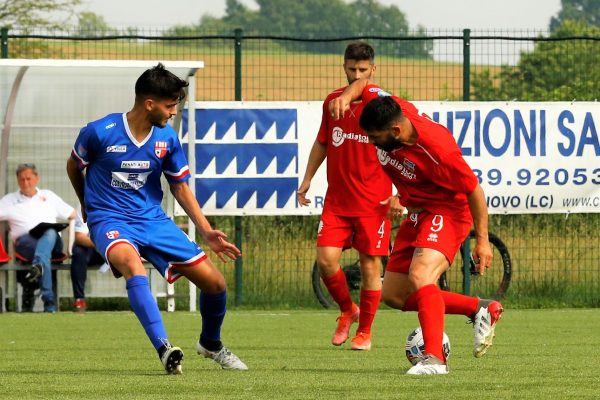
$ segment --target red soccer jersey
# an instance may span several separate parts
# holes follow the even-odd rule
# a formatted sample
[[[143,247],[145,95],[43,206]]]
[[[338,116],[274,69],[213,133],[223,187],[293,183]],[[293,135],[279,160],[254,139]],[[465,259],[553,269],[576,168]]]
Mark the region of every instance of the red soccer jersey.
[[[473,172],[464,159],[458,146],[451,133],[447,128],[420,114],[413,104],[394,96],[392,97],[400,106],[403,113],[408,119],[416,130],[418,137],[416,143],[388,152],[378,149],[379,160],[401,195],[400,201],[404,206],[424,208],[433,214],[450,215],[470,217],[470,211],[468,206],[467,195],[476,188],[478,181]],[[370,84],[363,90],[362,99],[365,104],[376,97],[389,94],[382,91],[378,86]]]
[[[362,102],[353,103],[350,110],[338,121],[333,120],[328,109],[329,102],[340,95],[345,88],[341,88],[330,93],[324,101],[321,125],[316,139],[327,147],[327,170],[328,188],[326,194],[324,209],[340,216],[365,216],[384,215],[387,211],[387,206],[381,206],[380,201],[388,198],[391,194],[392,187],[390,178],[385,174],[378,160],[376,148],[368,142],[368,138],[363,132],[359,125],[360,114],[363,106]]]

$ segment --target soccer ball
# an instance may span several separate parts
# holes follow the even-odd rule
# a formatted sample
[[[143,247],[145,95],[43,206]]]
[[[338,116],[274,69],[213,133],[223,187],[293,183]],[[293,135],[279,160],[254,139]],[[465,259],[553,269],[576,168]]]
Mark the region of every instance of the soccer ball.
[[[421,327],[417,327],[409,334],[406,340],[405,347],[405,353],[407,358],[409,362],[413,365],[417,364],[423,357],[425,347]],[[451,348],[449,339],[446,333],[444,331],[443,338],[443,349],[446,359],[449,357]]]

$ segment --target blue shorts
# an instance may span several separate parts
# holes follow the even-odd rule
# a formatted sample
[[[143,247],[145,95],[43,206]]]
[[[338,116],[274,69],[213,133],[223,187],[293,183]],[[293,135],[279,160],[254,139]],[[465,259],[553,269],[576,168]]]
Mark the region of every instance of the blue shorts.
[[[112,248],[119,243],[127,243],[134,247],[138,254],[152,264],[165,278],[171,284],[181,276],[174,268],[196,265],[207,258],[205,252],[193,241],[169,218],[151,221],[129,221],[125,222],[114,219],[105,219],[89,226],[90,236],[98,251],[108,263],[108,256]],[[112,268],[117,277],[121,276],[116,270]]]

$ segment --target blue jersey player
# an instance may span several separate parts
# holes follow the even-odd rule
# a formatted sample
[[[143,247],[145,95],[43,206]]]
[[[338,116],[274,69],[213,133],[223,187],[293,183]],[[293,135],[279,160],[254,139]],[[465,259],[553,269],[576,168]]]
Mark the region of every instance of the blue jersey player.
[[[200,247],[175,225],[162,209],[161,173],[166,177],[172,194],[192,220],[208,245],[222,261],[240,257],[240,249],[228,242],[225,233],[211,228],[187,182],[190,177],[188,166],[176,133],[166,122],[176,114],[176,105],[185,98],[185,87],[189,85],[159,64],[141,74],[135,85],[135,103],[130,112],[111,114],[84,127],[77,138],[71,156],[67,162],[67,172],[82,205],[82,214],[90,229],[90,235],[99,253],[103,255],[117,277],[124,276],[130,304],[156,350],[168,374],[180,374],[183,350],[170,344],[159,310],[150,290],[148,278],[140,257],[146,258],[170,283],[184,275],[200,289],[201,334],[196,346],[198,353],[215,361],[225,369],[247,370],[247,366],[221,343],[221,328],[226,311],[226,284],[223,276]]]

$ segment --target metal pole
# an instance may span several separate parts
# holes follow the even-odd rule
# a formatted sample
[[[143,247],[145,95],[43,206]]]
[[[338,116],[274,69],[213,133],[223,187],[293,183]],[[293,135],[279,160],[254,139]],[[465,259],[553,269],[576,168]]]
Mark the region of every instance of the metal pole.
[[[235,31],[235,101],[242,101],[242,65],[241,61],[242,55],[242,44],[243,30],[238,27]],[[235,299],[234,303],[237,307],[242,304],[243,270],[243,259],[240,257],[235,260]],[[242,249],[242,216],[234,216],[235,234],[235,245],[240,249]]]
[[[463,32],[463,101],[470,101],[470,33],[470,29],[464,29]]]
[[[191,179],[189,181],[189,186],[192,193],[196,196],[196,155],[195,151],[196,139],[196,115],[195,110],[196,80],[195,75],[191,75],[187,78],[189,83],[187,96],[188,108],[188,132],[187,136],[188,150],[188,166],[190,170]],[[197,292],[195,284],[190,281],[188,285],[189,311],[192,312],[197,312]],[[188,215],[188,236],[196,242],[196,226],[190,219]],[[175,309],[175,302],[173,297],[172,311]],[[168,311],[171,306],[168,302]]]
[[[463,101],[470,101],[470,29],[464,29],[463,32]],[[470,255],[471,251],[469,239],[467,237],[461,249],[463,262],[463,294],[470,295],[471,278],[470,269]]]
[[[463,244],[460,249],[462,257],[463,263],[463,294],[468,296],[470,295],[471,277],[470,263],[471,255],[471,248],[469,238],[467,238]]]
[[[5,59],[8,58],[8,28],[2,27],[4,28],[0,28],[1,40],[1,58]]]

